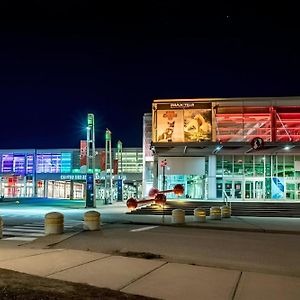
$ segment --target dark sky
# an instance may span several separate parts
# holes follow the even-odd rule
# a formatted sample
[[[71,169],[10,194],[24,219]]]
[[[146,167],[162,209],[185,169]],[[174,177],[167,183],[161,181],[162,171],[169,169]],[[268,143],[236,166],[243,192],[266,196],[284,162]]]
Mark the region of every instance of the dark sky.
[[[96,119],[97,146],[103,146],[104,131],[107,126],[113,133],[114,142],[121,138],[125,147],[142,146],[142,114],[151,111],[151,101],[156,98],[221,97],[250,96],[285,96],[300,95],[300,67],[299,16],[295,7],[289,7],[285,0],[280,6],[255,6],[252,1],[243,1],[243,7],[226,1],[211,1],[211,7],[199,5],[202,1],[89,1],[41,1],[2,1],[0,3],[0,85],[1,115],[0,148],[58,148],[79,147],[79,140],[84,138],[85,119],[88,112],[94,112]]]

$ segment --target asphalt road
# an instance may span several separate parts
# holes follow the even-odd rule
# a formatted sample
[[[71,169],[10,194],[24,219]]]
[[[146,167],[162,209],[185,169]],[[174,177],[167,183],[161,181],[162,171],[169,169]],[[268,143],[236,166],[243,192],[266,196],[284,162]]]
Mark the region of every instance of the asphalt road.
[[[83,216],[86,211],[92,208],[85,208],[85,202],[81,201],[53,199],[35,198],[37,199],[17,199],[13,201],[5,202],[0,202],[0,215],[3,219],[6,225],[22,225],[26,223],[30,223],[43,222],[46,214],[55,211],[63,213],[65,220],[83,220]],[[106,215],[112,212],[108,205],[103,211]],[[125,211],[124,207],[120,209],[123,213]],[[113,211],[119,212],[114,206]]]
[[[248,271],[252,271],[295,276],[300,276],[300,235],[279,234],[212,230],[196,228],[164,226],[136,225],[112,224],[106,224],[100,232],[84,232],[78,235],[68,239],[56,245],[57,248],[65,248],[85,250],[108,253],[145,252],[162,255],[165,260],[206,266],[211,266]]]
[[[57,248],[68,248],[108,253],[145,252],[162,255],[166,260],[180,262],[248,271],[252,271],[295,276],[300,276],[300,235],[258,232],[244,232],[220,230],[213,230],[201,228],[123,224],[111,224],[117,215],[122,216],[126,209],[121,204],[120,208],[107,206],[101,208],[101,214],[105,223],[100,232],[83,232],[58,244]],[[45,201],[38,203],[34,201],[28,201],[17,203],[0,203],[0,213],[6,225],[19,225],[27,223],[43,222],[45,214],[50,211],[63,211],[66,220],[82,220],[85,210],[83,202],[69,202],[51,200],[51,202]]]

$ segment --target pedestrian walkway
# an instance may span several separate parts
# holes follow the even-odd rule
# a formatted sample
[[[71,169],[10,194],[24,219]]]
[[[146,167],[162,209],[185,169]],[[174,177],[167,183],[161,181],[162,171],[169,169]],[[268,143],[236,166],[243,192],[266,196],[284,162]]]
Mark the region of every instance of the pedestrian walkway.
[[[38,238],[45,236],[44,222],[34,222],[36,223],[31,223],[19,225],[9,226],[4,226],[3,231],[3,237],[0,241],[9,241],[9,240],[29,242],[36,240]],[[75,228],[82,228],[83,221],[73,220],[66,220],[64,226],[65,233],[66,232],[71,231]]]
[[[167,262],[162,260],[149,260],[137,258],[132,258],[88,251],[57,249],[37,249],[0,247],[0,268],[8,269],[49,278],[89,284],[94,286],[108,288],[124,292],[163,299],[192,299],[221,300],[225,299],[244,300],[256,299],[289,300],[298,300],[300,293],[300,278],[252,272],[244,272],[240,270],[233,270]]]

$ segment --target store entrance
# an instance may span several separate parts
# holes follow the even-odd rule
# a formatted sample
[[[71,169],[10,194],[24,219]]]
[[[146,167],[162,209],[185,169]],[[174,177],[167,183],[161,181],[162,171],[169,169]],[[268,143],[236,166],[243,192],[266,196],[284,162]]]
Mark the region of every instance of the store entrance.
[[[250,180],[245,180],[245,186],[244,190],[245,192],[244,196],[245,200],[264,200],[264,181],[259,179],[248,179]]]
[[[181,184],[184,186],[185,194],[179,197],[173,193],[169,193],[167,196],[168,199],[186,198],[189,199],[189,198],[194,199],[201,199],[201,200],[206,198],[206,182],[204,177],[199,175],[166,175],[165,180],[165,190],[169,190],[173,189],[176,184]],[[163,179],[161,174],[159,177],[159,184],[158,188],[161,190],[163,189],[162,185],[162,181]]]
[[[227,178],[224,182],[224,197],[228,199],[229,200],[241,200],[242,198],[242,180],[238,180],[238,179],[233,180],[229,179],[228,181]]]

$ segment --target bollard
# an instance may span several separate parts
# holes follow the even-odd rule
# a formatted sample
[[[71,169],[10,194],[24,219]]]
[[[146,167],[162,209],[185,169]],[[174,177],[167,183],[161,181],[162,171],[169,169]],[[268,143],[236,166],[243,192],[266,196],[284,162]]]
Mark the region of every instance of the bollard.
[[[221,210],[222,218],[230,218],[231,216],[231,208],[228,206],[221,206]]]
[[[46,235],[53,234],[60,234],[64,232],[64,216],[62,213],[56,212],[50,212],[45,215],[45,233]]]
[[[3,221],[1,217],[0,218],[0,240],[3,236],[3,232],[2,234],[3,230]]]
[[[185,222],[185,211],[181,209],[174,209],[172,212],[172,223],[175,224],[184,224]]]
[[[96,230],[100,230],[100,213],[96,211],[89,211],[84,214],[84,224],[83,226],[84,230],[92,230],[90,231]]]
[[[213,220],[221,220],[222,218],[221,212],[221,208],[216,206],[212,207],[210,209],[210,218]]]
[[[195,208],[194,211],[194,220],[198,222],[204,222],[202,223],[206,222],[206,213],[204,209],[200,208]]]

